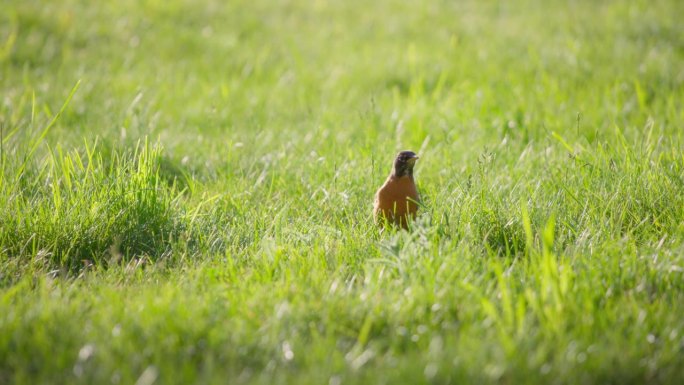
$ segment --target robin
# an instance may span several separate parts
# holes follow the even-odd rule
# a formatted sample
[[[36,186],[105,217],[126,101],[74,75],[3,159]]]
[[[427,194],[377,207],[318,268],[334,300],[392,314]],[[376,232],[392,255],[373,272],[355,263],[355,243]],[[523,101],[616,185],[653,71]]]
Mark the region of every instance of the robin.
[[[408,227],[409,218],[414,219],[417,211],[419,198],[413,175],[413,170],[416,160],[420,158],[413,151],[401,151],[396,156],[391,173],[383,185],[377,192],[375,196],[374,213],[375,222],[382,226],[386,223],[397,225],[405,229],[409,228]]]

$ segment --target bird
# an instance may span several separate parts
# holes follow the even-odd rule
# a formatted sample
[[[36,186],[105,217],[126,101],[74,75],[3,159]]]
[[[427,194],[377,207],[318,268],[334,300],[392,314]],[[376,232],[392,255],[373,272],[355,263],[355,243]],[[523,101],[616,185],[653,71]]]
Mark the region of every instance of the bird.
[[[419,196],[413,175],[413,171],[415,163],[420,157],[412,151],[401,151],[396,155],[391,172],[385,182],[377,191],[375,195],[374,208],[374,216],[375,222],[383,228],[386,224],[398,226],[404,229],[408,229],[409,220],[414,219],[418,208]]]

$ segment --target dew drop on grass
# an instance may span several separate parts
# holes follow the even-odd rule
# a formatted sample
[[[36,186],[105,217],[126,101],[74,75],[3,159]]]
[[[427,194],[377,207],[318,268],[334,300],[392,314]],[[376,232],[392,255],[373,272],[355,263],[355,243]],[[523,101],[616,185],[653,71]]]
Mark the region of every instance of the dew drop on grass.
[[[504,368],[500,365],[488,364],[490,365],[486,365],[484,371],[487,376],[492,379],[497,380],[502,376],[504,372]]]
[[[154,366],[148,366],[143,372],[137,380],[135,385],[151,385],[157,380],[158,376],[158,369]]]
[[[92,344],[85,344],[79,351],[78,357],[79,361],[85,361],[87,360],[94,354],[95,350],[95,346]]]
[[[438,369],[437,365],[434,363],[430,363],[426,365],[424,372],[425,377],[429,380],[432,379],[436,376]]]
[[[670,340],[673,341],[677,338],[678,333],[677,329],[672,329],[669,335]]]
[[[288,341],[285,341],[282,345],[282,350],[284,359],[287,361],[291,361],[294,357],[294,353]]]

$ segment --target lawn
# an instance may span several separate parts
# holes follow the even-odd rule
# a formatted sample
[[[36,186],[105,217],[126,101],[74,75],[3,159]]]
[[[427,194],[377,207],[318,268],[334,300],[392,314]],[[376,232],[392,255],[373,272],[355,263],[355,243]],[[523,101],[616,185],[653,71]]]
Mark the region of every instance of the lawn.
[[[0,7],[0,384],[472,384],[673,384],[684,378],[684,30],[682,1],[367,1],[4,0]],[[377,229],[372,218],[373,195],[390,171],[395,153],[408,148],[421,155],[414,172],[422,200],[419,215],[408,231]]]

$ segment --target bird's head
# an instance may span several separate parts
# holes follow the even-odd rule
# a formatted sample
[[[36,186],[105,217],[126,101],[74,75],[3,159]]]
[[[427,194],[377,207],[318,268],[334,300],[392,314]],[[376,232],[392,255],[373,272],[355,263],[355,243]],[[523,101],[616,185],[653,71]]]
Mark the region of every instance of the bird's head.
[[[394,177],[411,176],[413,175],[413,170],[416,160],[420,158],[412,151],[402,151],[397,154],[394,162],[392,174]]]

